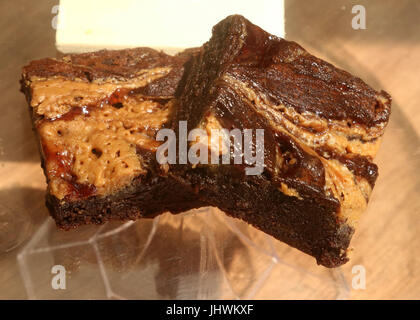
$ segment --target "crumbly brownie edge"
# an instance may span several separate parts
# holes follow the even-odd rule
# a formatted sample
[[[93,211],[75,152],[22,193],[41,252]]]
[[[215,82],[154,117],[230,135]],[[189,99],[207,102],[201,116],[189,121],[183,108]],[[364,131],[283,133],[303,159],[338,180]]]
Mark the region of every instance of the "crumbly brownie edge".
[[[47,192],[46,204],[58,227],[66,230],[87,224],[102,224],[111,220],[118,220],[123,221],[134,220],[141,218],[152,218],[164,212],[170,212],[173,214],[177,214],[206,205],[197,199],[196,195],[184,185],[172,179],[163,177],[147,181],[143,181],[140,177],[129,186],[111,195],[104,197],[93,196],[83,200],[73,201],[61,201]],[[173,192],[173,188],[177,188],[177,194]]]

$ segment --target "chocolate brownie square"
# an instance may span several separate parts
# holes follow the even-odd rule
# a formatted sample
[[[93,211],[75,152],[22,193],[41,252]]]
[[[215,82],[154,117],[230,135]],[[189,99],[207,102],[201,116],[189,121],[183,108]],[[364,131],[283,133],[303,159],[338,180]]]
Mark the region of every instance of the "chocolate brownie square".
[[[156,164],[155,153],[159,144],[155,139],[156,132],[167,125],[173,112],[172,98],[184,71],[184,64],[195,50],[189,50],[176,56],[171,56],[149,48],[130,49],[67,55],[59,59],[48,58],[34,61],[22,69],[22,89],[28,100],[33,126],[39,141],[42,164],[48,185],[47,205],[58,226],[67,229],[89,223],[102,223],[111,219],[135,219],[141,217],[152,217],[167,210],[177,213],[200,205],[194,195],[165,175],[166,167]]]
[[[213,139],[189,141],[189,145],[204,154],[202,145],[208,143],[207,163],[183,165],[171,165],[170,174],[197,191],[198,197],[232,216],[243,220],[278,239],[315,257],[319,264],[329,267],[339,266],[348,260],[348,247],[361,213],[365,210],[378,173],[377,166],[372,162],[389,118],[391,99],[387,92],[374,90],[358,78],[310,54],[296,43],[271,35],[238,14],[226,18],[214,27],[211,39],[203,46],[203,50],[191,60],[175,106],[176,118],[174,129],[179,132],[181,124],[187,124],[188,130],[199,129],[210,137],[213,129],[225,132]],[[258,144],[257,128],[263,135],[262,143]],[[245,158],[247,148],[253,152],[254,157]],[[246,131],[253,133],[246,144]],[[215,154],[220,158],[213,161],[209,158]],[[238,139],[234,132],[244,133]],[[236,149],[237,139],[241,142]],[[261,158],[258,164],[258,152]]]

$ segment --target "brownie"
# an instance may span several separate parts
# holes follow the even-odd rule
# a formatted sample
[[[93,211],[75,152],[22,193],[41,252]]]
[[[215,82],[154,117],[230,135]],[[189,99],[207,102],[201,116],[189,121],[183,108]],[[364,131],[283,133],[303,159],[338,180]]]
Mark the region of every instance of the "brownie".
[[[156,132],[167,125],[173,111],[172,100],[184,70],[184,64],[196,50],[191,49],[176,56],[171,56],[149,48],[137,48],[122,50],[105,50],[91,53],[67,55],[59,59],[49,58],[33,61],[23,69],[21,84],[28,101],[34,130],[38,138],[42,165],[48,184],[47,205],[58,226],[67,229],[89,223],[102,223],[111,219],[123,220],[154,216],[165,211],[180,212],[202,205],[191,191],[164,174],[167,167],[157,165],[155,153],[158,143],[155,139]]]
[[[358,78],[310,54],[297,44],[271,35],[237,14],[226,18],[214,27],[212,36],[199,55],[195,55],[190,62],[177,97],[174,128],[177,133],[180,129],[180,123],[186,123],[189,130],[199,128],[211,136],[211,129],[228,129],[224,139],[208,140],[208,157],[215,153],[218,165],[211,162],[185,165],[172,164],[169,174],[196,190],[198,197],[219,208],[229,215],[243,220],[272,236],[315,257],[318,263],[327,267],[336,267],[348,261],[349,244],[360,215],[365,210],[378,173],[378,168],[372,161],[389,118],[391,98],[385,91],[377,92]],[[263,153],[263,162],[256,174],[251,174],[258,163],[244,160],[245,144],[236,155],[234,131],[252,130],[251,151]],[[257,145],[257,128],[263,131],[263,149]],[[195,140],[189,146],[193,146],[202,142]],[[235,165],[235,155],[242,157]],[[230,161],[223,165],[223,156]]]
[[[271,35],[238,14],[226,18],[214,27],[211,39],[200,48],[190,49],[173,56],[148,48],[141,48],[68,55],[58,59],[47,58],[32,62],[23,69],[21,84],[28,101],[34,129],[39,141],[42,164],[48,184],[47,205],[58,226],[67,229],[90,223],[102,223],[111,219],[127,220],[155,216],[166,211],[177,213],[203,206],[216,206],[230,216],[241,219],[272,236],[316,258],[318,263],[327,267],[336,267],[348,261],[349,244],[361,213],[365,210],[378,174],[378,167],[372,162],[389,119],[391,99],[387,92],[374,90],[358,78],[310,54],[297,44]],[[175,161],[162,162],[162,147],[166,145],[157,136],[161,129],[172,129],[177,136]],[[184,129],[196,134],[188,142],[180,133]]]

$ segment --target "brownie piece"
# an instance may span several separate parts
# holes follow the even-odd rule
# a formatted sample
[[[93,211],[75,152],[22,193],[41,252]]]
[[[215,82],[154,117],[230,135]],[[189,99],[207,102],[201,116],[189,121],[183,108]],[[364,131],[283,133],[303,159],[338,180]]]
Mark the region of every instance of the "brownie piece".
[[[274,237],[315,257],[318,263],[327,267],[335,267],[347,262],[349,244],[360,215],[365,209],[378,174],[377,166],[372,162],[389,118],[391,98],[385,91],[377,92],[359,79],[310,54],[297,44],[269,34],[240,16],[234,14],[214,26],[212,38],[201,48],[187,50],[175,57],[147,48],[95,52],[34,61],[23,69],[21,84],[28,101],[34,129],[39,141],[42,164],[48,183],[47,205],[58,226],[67,229],[89,223],[102,223],[111,219],[134,219],[154,216],[166,211],[177,213],[201,206],[216,206],[231,216],[245,221]],[[178,152],[174,163],[161,162],[158,156],[163,145],[156,135],[162,128],[173,129],[175,133],[196,128],[197,136],[189,142],[178,134],[177,141]],[[185,156],[195,153],[197,162],[186,161]],[[190,150],[186,154],[181,151],[183,145]],[[247,140],[247,133],[252,133],[253,137]],[[215,130],[222,134],[216,137]]]
[[[102,223],[110,219],[133,219],[141,217],[152,217],[165,211],[180,212],[202,205],[192,192],[163,174],[168,167],[156,165],[155,154],[158,143],[155,139],[156,132],[167,125],[173,110],[172,99],[184,70],[184,64],[196,50],[190,50],[173,57],[146,47],[126,50],[104,51],[83,54],[67,55],[59,59],[50,58],[33,61],[23,69],[21,84],[28,101],[34,129],[39,140],[42,164],[48,184],[47,205],[58,226],[65,229],[88,223]]]
[[[218,207],[229,215],[243,220],[274,237],[315,257],[318,263],[327,267],[336,267],[348,261],[348,247],[360,215],[365,210],[378,173],[377,167],[372,161],[389,118],[391,99],[388,93],[375,91],[360,79],[310,54],[297,44],[271,35],[241,16],[235,15],[226,18],[214,27],[212,37],[204,46],[202,51],[190,61],[176,101],[174,129],[179,132],[181,123],[188,124],[188,130],[199,129],[211,136],[211,129],[228,129],[229,135],[207,140],[208,154],[217,154],[219,165],[201,163],[184,165],[172,164],[169,175],[196,190],[198,197],[211,205]],[[244,149],[239,149],[239,161],[235,164],[234,138],[229,134],[236,130],[253,130],[252,150],[263,152],[263,164],[258,174],[249,174],[255,165],[244,159]],[[264,130],[263,148],[259,147],[256,138],[256,129]],[[188,145],[202,151],[196,144],[203,141],[195,140]],[[229,164],[223,164],[223,157],[227,157]]]

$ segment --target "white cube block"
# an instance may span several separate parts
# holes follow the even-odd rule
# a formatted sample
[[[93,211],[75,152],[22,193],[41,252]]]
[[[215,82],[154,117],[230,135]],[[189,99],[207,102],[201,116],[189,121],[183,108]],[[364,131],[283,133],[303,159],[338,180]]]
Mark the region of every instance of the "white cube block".
[[[284,38],[284,0],[261,0],[257,1],[239,0],[80,0],[60,0],[57,21],[56,46],[60,52],[83,52],[104,49],[114,49],[144,46],[163,50],[169,53],[174,53],[185,48],[200,46],[210,38],[212,26],[230,14],[240,14],[269,32]]]

